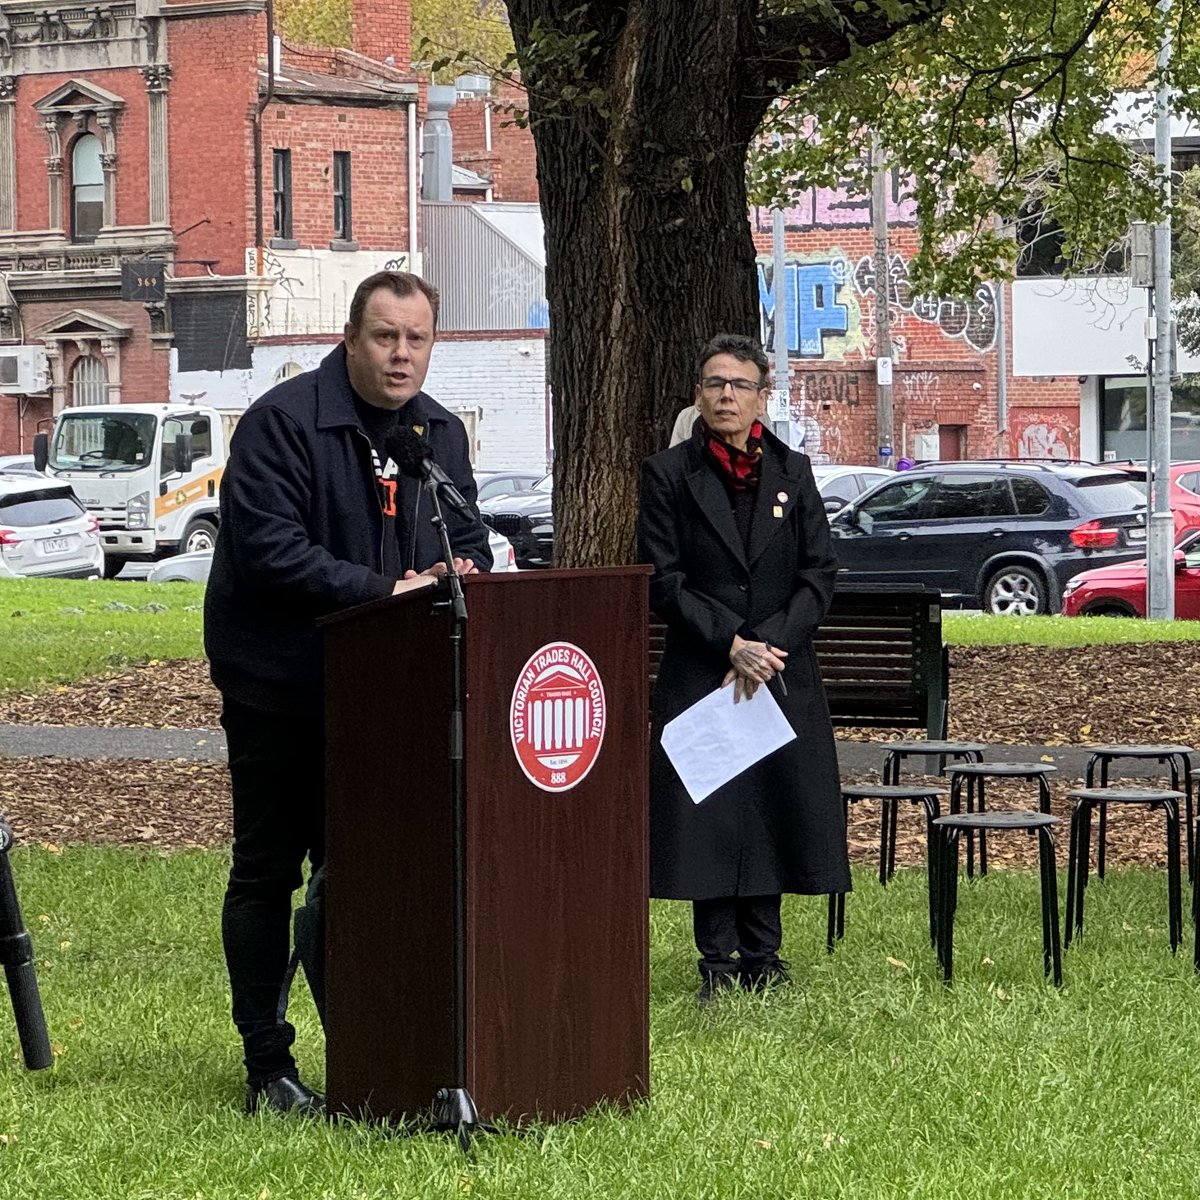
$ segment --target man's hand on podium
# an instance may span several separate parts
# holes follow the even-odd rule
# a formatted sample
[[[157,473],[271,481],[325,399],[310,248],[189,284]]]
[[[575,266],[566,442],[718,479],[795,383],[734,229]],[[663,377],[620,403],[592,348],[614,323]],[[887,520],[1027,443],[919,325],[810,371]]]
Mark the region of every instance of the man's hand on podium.
[[[433,585],[446,574],[445,564],[440,562],[420,573],[410,570],[406,572],[404,578],[396,582],[392,594],[397,595],[420,590]],[[471,558],[457,558],[453,559],[456,572],[460,575],[479,573]]]

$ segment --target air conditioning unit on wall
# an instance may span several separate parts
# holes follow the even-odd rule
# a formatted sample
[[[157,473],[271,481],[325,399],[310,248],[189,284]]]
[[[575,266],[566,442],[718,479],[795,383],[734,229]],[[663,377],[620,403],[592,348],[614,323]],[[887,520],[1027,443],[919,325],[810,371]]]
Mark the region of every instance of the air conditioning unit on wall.
[[[17,394],[41,393],[49,388],[49,369],[45,348],[38,346],[22,345],[18,346],[0,346],[0,393]]]

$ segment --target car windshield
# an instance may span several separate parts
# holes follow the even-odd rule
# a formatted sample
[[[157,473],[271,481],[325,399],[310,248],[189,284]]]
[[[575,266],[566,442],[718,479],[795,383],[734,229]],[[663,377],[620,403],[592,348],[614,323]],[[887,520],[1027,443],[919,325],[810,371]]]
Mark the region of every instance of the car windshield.
[[[82,507],[69,489],[60,488],[52,490],[27,491],[6,497],[0,496],[0,525],[16,528],[66,522],[78,518],[83,511]]]
[[[83,414],[73,415],[68,413],[62,418],[51,449],[49,461],[51,467],[61,470],[125,471],[139,469],[150,462],[154,444],[156,421],[154,416],[147,414]]]
[[[1090,509],[1100,514],[1113,514],[1146,508],[1145,490],[1135,483],[1124,479],[1115,479],[1110,474],[1081,477],[1073,482],[1084,492],[1084,500]]]

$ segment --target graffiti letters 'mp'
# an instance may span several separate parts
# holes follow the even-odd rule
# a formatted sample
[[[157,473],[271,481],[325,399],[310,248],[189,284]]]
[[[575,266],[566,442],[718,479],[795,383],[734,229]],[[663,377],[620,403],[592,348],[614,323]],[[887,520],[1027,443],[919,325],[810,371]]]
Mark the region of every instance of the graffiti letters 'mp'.
[[[784,309],[782,317],[785,323],[789,356],[805,358],[827,358],[826,337],[846,339],[852,336],[859,323],[858,307],[851,296],[848,305],[840,294],[847,284],[846,260],[841,256],[830,260],[809,262],[787,261],[784,268]],[[772,264],[761,261],[758,266],[759,297],[763,316],[764,344],[773,344],[775,319],[774,270]]]

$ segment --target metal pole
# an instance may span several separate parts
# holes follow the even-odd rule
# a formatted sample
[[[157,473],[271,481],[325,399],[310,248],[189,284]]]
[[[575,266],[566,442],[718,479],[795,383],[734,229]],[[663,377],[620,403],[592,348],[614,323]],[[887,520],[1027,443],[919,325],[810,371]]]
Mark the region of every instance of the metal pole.
[[[1007,346],[1005,281],[999,278],[994,284],[996,291],[997,385],[996,454],[1006,458],[1009,451],[1008,436]]]
[[[1171,455],[1171,222],[1169,205],[1171,196],[1171,93],[1163,77],[1156,96],[1155,160],[1164,177],[1165,215],[1154,229],[1154,333],[1152,419],[1148,409],[1148,455],[1152,500],[1148,544],[1148,594],[1147,615],[1152,619],[1174,619],[1173,519],[1169,503],[1169,482]],[[1169,18],[1165,23],[1158,60],[1160,76],[1164,75],[1171,62],[1172,46]],[[1168,19],[1172,0],[1159,0],[1158,9]]]
[[[790,396],[785,277],[785,225],[783,210],[777,205],[772,208],[774,317],[773,332],[773,384],[776,397]],[[784,410],[782,419],[773,421],[773,432],[785,442],[789,442],[790,415]]]
[[[875,315],[876,331],[877,445],[880,465],[888,466],[893,459],[894,415],[892,381],[892,346],[890,332],[890,275],[888,255],[887,194],[887,172],[882,145],[878,135],[872,133],[872,223],[874,238]]]

